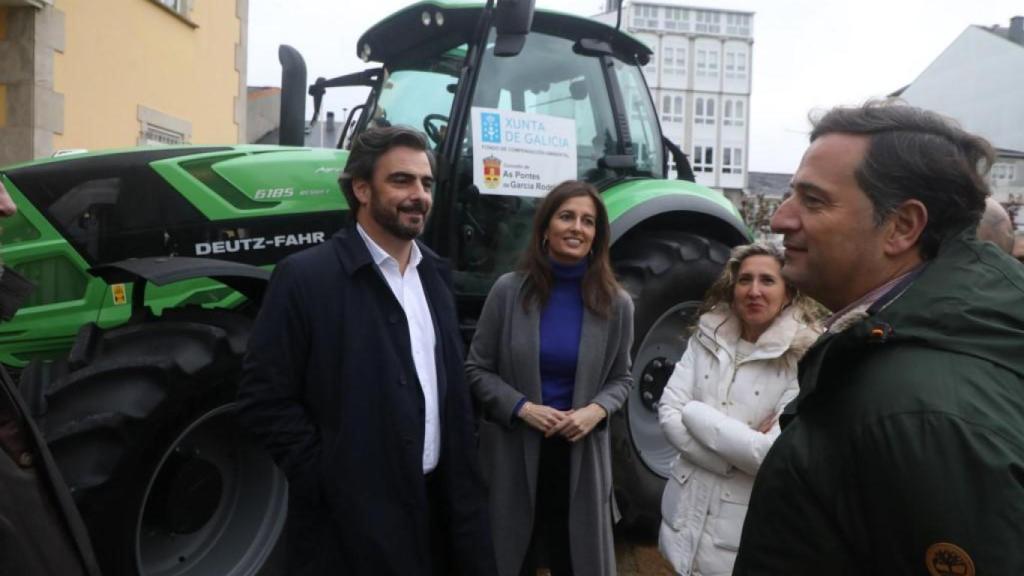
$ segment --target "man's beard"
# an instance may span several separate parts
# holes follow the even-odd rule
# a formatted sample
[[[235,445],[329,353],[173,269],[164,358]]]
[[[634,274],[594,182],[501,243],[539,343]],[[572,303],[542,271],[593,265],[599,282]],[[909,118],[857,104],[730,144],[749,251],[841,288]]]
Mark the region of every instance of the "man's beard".
[[[382,204],[378,199],[376,192],[371,190],[371,200],[369,206],[371,217],[383,228],[396,237],[406,240],[412,240],[416,238],[422,233],[429,210],[427,206],[420,200],[402,202],[393,210]],[[423,217],[418,225],[407,225],[402,223],[400,216],[403,213],[419,213]]]

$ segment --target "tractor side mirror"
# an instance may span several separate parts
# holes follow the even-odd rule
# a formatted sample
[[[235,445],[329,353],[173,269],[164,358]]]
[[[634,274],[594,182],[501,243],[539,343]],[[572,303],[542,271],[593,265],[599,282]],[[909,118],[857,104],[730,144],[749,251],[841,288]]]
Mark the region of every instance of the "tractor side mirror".
[[[676,168],[677,179],[692,182],[696,182],[695,176],[687,156],[681,149],[681,148],[669,139],[663,136],[663,143],[665,148],[671,155]]]
[[[495,24],[497,36],[494,51],[495,56],[504,57],[510,57],[518,55],[525,44],[526,37],[529,33],[532,23],[535,6],[535,0],[498,0],[496,11]]]

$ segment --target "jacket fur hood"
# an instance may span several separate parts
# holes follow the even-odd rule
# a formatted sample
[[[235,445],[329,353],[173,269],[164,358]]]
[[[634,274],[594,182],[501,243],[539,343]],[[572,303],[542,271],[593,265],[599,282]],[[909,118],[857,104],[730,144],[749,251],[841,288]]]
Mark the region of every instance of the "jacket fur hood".
[[[796,306],[786,306],[772,324],[757,340],[754,356],[761,358],[775,358],[783,356],[791,357],[795,362],[811,347],[821,334],[821,328],[813,323],[807,323]],[[734,356],[741,329],[739,319],[728,304],[721,303],[709,312],[702,315],[697,329],[700,335],[698,340],[713,352],[723,347],[730,356]]]

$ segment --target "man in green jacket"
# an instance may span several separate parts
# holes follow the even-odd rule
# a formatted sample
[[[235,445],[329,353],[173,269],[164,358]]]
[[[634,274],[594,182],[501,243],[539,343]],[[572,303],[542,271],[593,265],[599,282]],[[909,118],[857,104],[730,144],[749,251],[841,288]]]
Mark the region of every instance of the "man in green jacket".
[[[782,417],[783,432],[762,465],[756,479],[734,575],[843,575],[847,574],[1024,575],[1024,269],[990,243],[976,241],[975,232],[988,192],[984,174],[994,157],[990,145],[932,113],[902,105],[869,104],[862,107],[833,109],[816,122],[808,149],[792,182],[792,192],[772,218],[772,230],[784,234],[786,250],[785,276],[832,311],[825,332],[799,366],[800,394]]]

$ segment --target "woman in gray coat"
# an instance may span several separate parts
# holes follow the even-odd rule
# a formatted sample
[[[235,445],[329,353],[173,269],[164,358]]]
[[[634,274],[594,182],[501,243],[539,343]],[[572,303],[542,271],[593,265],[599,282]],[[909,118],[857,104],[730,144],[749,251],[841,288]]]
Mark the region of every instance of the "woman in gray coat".
[[[615,574],[611,511],[612,487],[608,416],[622,406],[632,384],[629,354],[632,338],[632,301],[615,281],[609,259],[609,225],[606,211],[594,187],[584,182],[570,181],[553,188],[537,210],[531,239],[518,271],[502,276],[491,290],[479,320],[467,362],[467,374],[473,395],[481,409],[480,452],[482,467],[490,488],[490,513],[499,571],[502,576],[533,576],[544,552],[553,576]]]

